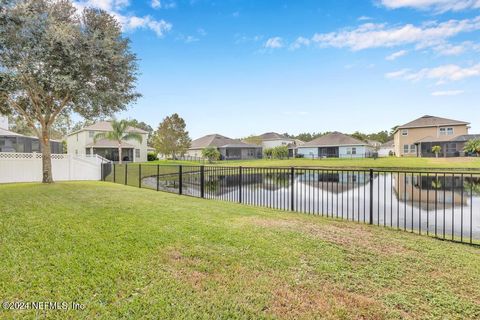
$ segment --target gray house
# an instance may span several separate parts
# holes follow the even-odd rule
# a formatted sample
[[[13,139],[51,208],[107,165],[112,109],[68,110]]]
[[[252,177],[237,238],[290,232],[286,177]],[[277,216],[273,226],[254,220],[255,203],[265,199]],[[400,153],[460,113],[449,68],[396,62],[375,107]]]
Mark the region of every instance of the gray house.
[[[30,153],[34,152],[41,153],[41,144],[38,137],[32,136],[28,136],[17,133],[9,130],[8,119],[5,117],[0,116],[0,152]],[[60,154],[64,153],[63,148],[62,142],[57,140],[50,140],[50,146],[52,154]]]
[[[233,139],[217,134],[211,134],[192,141],[191,146],[187,152],[187,156],[194,157],[202,157],[202,150],[209,147],[216,148],[220,152],[222,160],[235,160],[254,159],[258,159],[262,157],[262,147],[257,145],[245,143],[239,140]]]

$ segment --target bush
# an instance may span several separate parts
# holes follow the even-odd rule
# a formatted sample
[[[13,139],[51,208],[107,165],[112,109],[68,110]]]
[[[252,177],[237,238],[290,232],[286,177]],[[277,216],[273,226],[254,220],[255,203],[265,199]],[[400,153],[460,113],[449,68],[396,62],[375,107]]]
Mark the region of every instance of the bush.
[[[266,148],[265,150],[264,148],[263,154],[264,152],[264,157],[268,159],[271,159],[273,154],[273,148]]]
[[[219,151],[216,148],[212,147],[207,147],[202,150],[202,157],[203,157],[208,159],[209,163],[211,163],[220,159],[221,155]]]
[[[148,154],[147,152],[147,161],[154,161],[158,160],[158,158],[157,154],[153,152],[149,152]]]
[[[275,159],[283,159],[288,158],[289,151],[287,146],[278,146],[272,149],[272,157]]]

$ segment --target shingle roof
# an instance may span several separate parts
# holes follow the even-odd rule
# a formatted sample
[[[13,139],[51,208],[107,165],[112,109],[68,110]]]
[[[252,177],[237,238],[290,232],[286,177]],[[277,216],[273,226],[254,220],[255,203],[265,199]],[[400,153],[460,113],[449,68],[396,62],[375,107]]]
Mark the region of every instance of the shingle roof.
[[[452,141],[461,142],[465,142],[470,140],[479,139],[480,139],[480,134],[467,134],[469,135],[465,135],[459,136],[451,140]]]
[[[333,132],[315,139],[302,145],[301,147],[315,147],[330,146],[353,145],[368,145],[368,143],[362,141],[354,138],[345,134],[338,132]]]
[[[475,139],[480,139],[480,134],[471,134],[467,135],[464,135],[451,138],[447,136],[435,137],[428,136],[417,141],[414,143],[421,143],[442,142],[464,142]]]
[[[259,148],[259,146],[252,144],[248,144],[243,142],[239,140],[233,139],[217,134],[212,134],[197,139],[192,141],[190,149],[202,149],[208,147],[218,147],[216,148],[222,147],[239,148],[244,147]]]
[[[0,128],[0,136],[16,136],[25,137],[24,135],[13,132],[14,131],[7,130]]]
[[[380,147],[387,148],[394,147],[394,140],[389,140],[391,141],[388,141],[381,145]]]
[[[287,137],[281,134],[280,134],[273,132],[267,132],[257,137],[264,141],[270,140],[274,140],[291,139]]]
[[[101,121],[89,126],[87,126],[77,131],[67,134],[70,135],[83,131],[112,131],[112,129],[111,122],[107,121]],[[144,134],[148,133],[148,132],[142,129],[130,126],[127,129],[128,132],[135,132]]]
[[[398,127],[396,131],[399,129],[415,128],[420,127],[432,127],[450,125],[468,125],[469,123],[467,122],[449,119],[432,116],[426,115],[403,125]]]

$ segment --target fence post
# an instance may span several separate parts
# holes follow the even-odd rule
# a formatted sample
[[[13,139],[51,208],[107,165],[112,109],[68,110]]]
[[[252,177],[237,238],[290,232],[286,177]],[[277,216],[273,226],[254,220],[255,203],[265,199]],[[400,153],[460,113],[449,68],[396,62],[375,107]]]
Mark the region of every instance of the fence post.
[[[293,167],[292,166],[290,171],[291,189],[291,200],[290,198],[291,204],[291,211],[295,211],[295,196],[294,191],[295,187],[294,183],[295,175],[295,168]]]
[[[159,191],[159,179],[160,169],[160,165],[157,165],[157,175],[156,186],[156,190]]]
[[[102,160],[101,167],[101,181],[105,181],[104,172],[104,165]]]
[[[115,167],[116,169],[115,163],[112,162],[113,170],[113,181],[115,184],[116,180],[116,172]]]
[[[183,169],[182,165],[179,165],[179,195],[182,195],[183,193]]]
[[[374,188],[373,184],[374,178],[374,174],[373,169],[370,169],[369,179],[370,181],[370,185],[369,202],[370,206],[369,215],[369,224],[373,224],[373,192]]]
[[[127,180],[128,172],[127,165],[129,164],[125,163],[125,185],[127,185]]]
[[[138,178],[139,182],[138,180],[139,184],[139,188],[141,188],[141,178],[142,174],[141,173],[141,164],[139,164],[139,180]]]
[[[239,203],[242,203],[242,170],[243,172],[242,167],[241,165],[239,168],[239,180],[238,178],[239,183],[238,188],[239,186],[239,197],[238,199]]]
[[[205,173],[204,169],[205,167],[203,164],[200,169],[200,185],[201,189],[200,192],[201,198],[204,198],[205,194],[204,195],[205,187]]]

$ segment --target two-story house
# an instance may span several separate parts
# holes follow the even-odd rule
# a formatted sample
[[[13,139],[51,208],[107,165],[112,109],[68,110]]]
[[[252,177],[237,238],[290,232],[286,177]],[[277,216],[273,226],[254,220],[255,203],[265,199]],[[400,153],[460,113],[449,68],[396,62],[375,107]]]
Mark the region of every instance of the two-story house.
[[[119,161],[118,142],[105,139],[100,139],[94,142],[96,133],[112,131],[111,123],[107,121],[102,121],[73,132],[67,135],[67,153],[74,155],[91,155],[96,154],[112,161]],[[122,141],[121,145],[122,153],[122,161],[133,162],[143,162],[147,161],[147,144],[148,132],[138,128],[130,127],[126,130],[129,132],[136,132],[142,134],[142,142],[140,143],[135,140]]]
[[[465,142],[476,137],[476,135],[468,135],[469,126],[468,122],[449,119],[426,115],[408,123],[397,127],[394,134],[394,142],[395,154],[400,157],[432,157],[437,156],[432,151],[433,146],[441,146],[440,156],[447,157],[464,156],[463,149]]]
[[[287,137],[287,136],[273,132],[267,132],[257,137],[260,139],[263,150],[273,148],[280,146],[284,146],[288,147],[289,151],[289,157],[294,157],[297,155],[298,147],[304,144],[304,142],[300,140]]]

